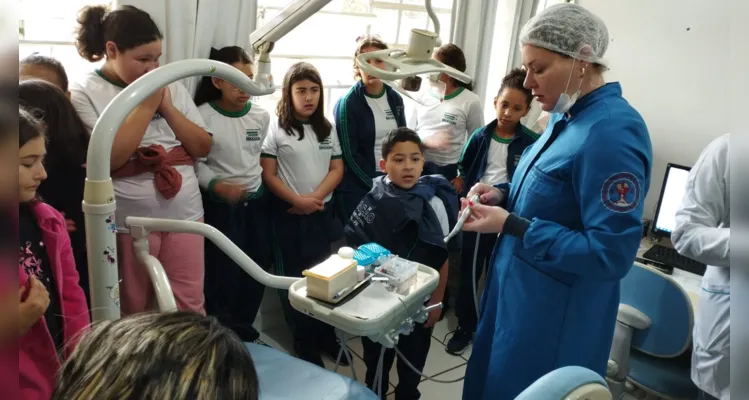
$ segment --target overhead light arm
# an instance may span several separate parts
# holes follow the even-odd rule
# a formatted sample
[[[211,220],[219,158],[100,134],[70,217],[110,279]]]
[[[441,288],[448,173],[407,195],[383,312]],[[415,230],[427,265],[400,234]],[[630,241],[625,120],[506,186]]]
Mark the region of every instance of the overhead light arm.
[[[421,80],[417,75],[430,75],[435,81],[440,74],[445,74],[467,84],[471,82],[472,78],[466,74],[442,63],[432,58],[434,49],[442,45],[439,37],[440,23],[431,5],[431,0],[425,0],[427,13],[430,17],[435,28],[435,32],[418,29],[412,29],[406,51],[391,49],[382,50],[360,54],[356,59],[359,69],[368,75],[379,78],[384,81],[392,81],[401,80],[400,88],[410,91],[419,91]],[[382,60],[385,65],[385,69],[380,69],[369,64],[369,60],[375,59]]]

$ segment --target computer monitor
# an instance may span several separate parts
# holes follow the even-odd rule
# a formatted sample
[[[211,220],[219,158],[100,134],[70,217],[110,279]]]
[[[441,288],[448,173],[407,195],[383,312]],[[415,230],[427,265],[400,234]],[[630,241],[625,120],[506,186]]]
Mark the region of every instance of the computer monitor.
[[[660,196],[652,224],[652,234],[657,237],[669,237],[675,228],[675,216],[676,212],[680,206],[686,189],[688,175],[691,168],[671,163],[667,165]]]

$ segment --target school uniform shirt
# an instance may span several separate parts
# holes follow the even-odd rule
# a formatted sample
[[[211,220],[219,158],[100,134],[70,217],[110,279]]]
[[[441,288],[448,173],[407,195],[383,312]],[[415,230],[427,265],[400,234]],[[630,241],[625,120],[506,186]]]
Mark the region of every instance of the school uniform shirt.
[[[459,88],[454,92],[446,97],[438,104],[427,106],[418,106],[413,109],[409,117],[408,126],[419,134],[420,138],[423,140],[439,132],[446,131],[450,134],[449,148],[445,151],[425,150],[424,155],[425,160],[433,162],[440,166],[452,165],[458,163],[464,146],[469,134],[485,125],[483,111],[483,107],[479,98],[476,94],[463,88]]]
[[[288,188],[300,195],[313,193],[329,173],[331,160],[341,158],[341,150],[335,128],[331,126],[331,131],[328,137],[321,142],[317,138],[311,124],[303,123],[304,137],[301,141],[297,132],[290,135],[275,120],[263,144],[261,157],[273,158],[277,160],[277,173],[279,177]],[[323,201],[327,203],[333,197],[331,192]]]
[[[258,191],[262,184],[262,169],[259,162],[263,141],[267,135],[270,124],[270,116],[268,111],[249,101],[241,111],[232,112],[221,109],[217,104],[210,102],[197,107],[201,116],[210,130],[214,133],[212,148],[206,159],[199,162],[197,168],[199,184],[203,188],[209,190],[216,181],[225,180],[230,183],[243,186],[250,194]]]
[[[481,177],[480,182],[485,184],[494,185],[510,181],[508,178],[507,160],[509,145],[513,139],[511,138],[504,139],[493,133],[490,143],[486,169],[484,175]]]
[[[371,110],[374,118],[375,133],[374,150],[375,167],[378,172],[382,172],[378,161],[382,158],[382,141],[387,135],[391,131],[399,127],[395,115],[391,108],[385,93],[384,87],[380,94],[375,96],[365,93],[365,99]]]
[[[116,224],[122,225],[126,216],[136,216],[196,221],[203,217],[203,209],[198,180],[193,165],[178,165],[173,167],[182,175],[181,189],[178,194],[170,200],[164,199],[157,191],[153,182],[154,174],[146,173],[137,176],[114,179],[114,189],[117,201]],[[71,87],[71,101],[89,131],[92,131],[96,121],[116,95],[124,89],[124,84],[109,80],[97,69],[87,74],[82,81],[74,83]],[[165,119],[157,112],[153,117],[139,146],[161,145],[167,151],[182,145]],[[189,120],[204,129],[208,130],[187,89],[179,82],[174,82],[168,85],[173,105]]]

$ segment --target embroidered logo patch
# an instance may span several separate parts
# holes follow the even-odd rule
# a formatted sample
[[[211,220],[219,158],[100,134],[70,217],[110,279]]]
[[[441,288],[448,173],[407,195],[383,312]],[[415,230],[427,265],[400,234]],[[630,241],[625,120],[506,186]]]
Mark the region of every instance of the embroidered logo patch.
[[[606,208],[617,213],[628,213],[632,211],[639,205],[641,192],[640,184],[636,177],[632,174],[627,172],[623,172],[612,175],[605,181],[601,190],[601,201]]]
[[[443,115],[442,122],[448,123],[454,125],[458,124],[457,123],[457,119],[458,119],[457,115],[451,113],[447,113],[447,112]]]
[[[319,150],[332,150],[332,144],[330,139],[329,137],[320,142],[319,145]]]
[[[246,132],[246,141],[251,141],[253,142],[260,141],[260,138],[259,129],[247,129]]]

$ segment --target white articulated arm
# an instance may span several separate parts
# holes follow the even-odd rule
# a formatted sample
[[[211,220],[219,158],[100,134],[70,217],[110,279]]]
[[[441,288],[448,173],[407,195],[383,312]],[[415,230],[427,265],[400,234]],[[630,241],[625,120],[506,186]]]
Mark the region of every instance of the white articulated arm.
[[[333,0],[296,0],[280,11],[276,17],[264,26],[251,33],[250,38],[250,42],[254,50],[258,55],[256,62],[256,67],[255,82],[269,88],[273,87],[271,79],[271,66],[270,53],[273,49],[275,43],[288,33],[331,2]]]
[[[175,81],[192,76],[213,76],[224,79],[232,83],[248,94],[257,96],[271,94],[274,90],[251,80],[243,73],[227,64],[212,60],[202,59],[180,61],[163,66],[148,73],[129,85],[112,100],[102,113],[93,130],[87,156],[87,174],[82,207],[84,211],[91,291],[92,316],[94,321],[119,319],[120,315],[119,288],[119,276],[117,266],[117,256],[115,216],[116,204],[110,166],[112,146],[116,134],[126,117],[143,101],[157,90]],[[168,284],[157,283],[157,289],[163,292],[168,291]],[[163,276],[149,265],[151,272],[156,272],[155,276]],[[145,254],[138,256],[144,258]]]

